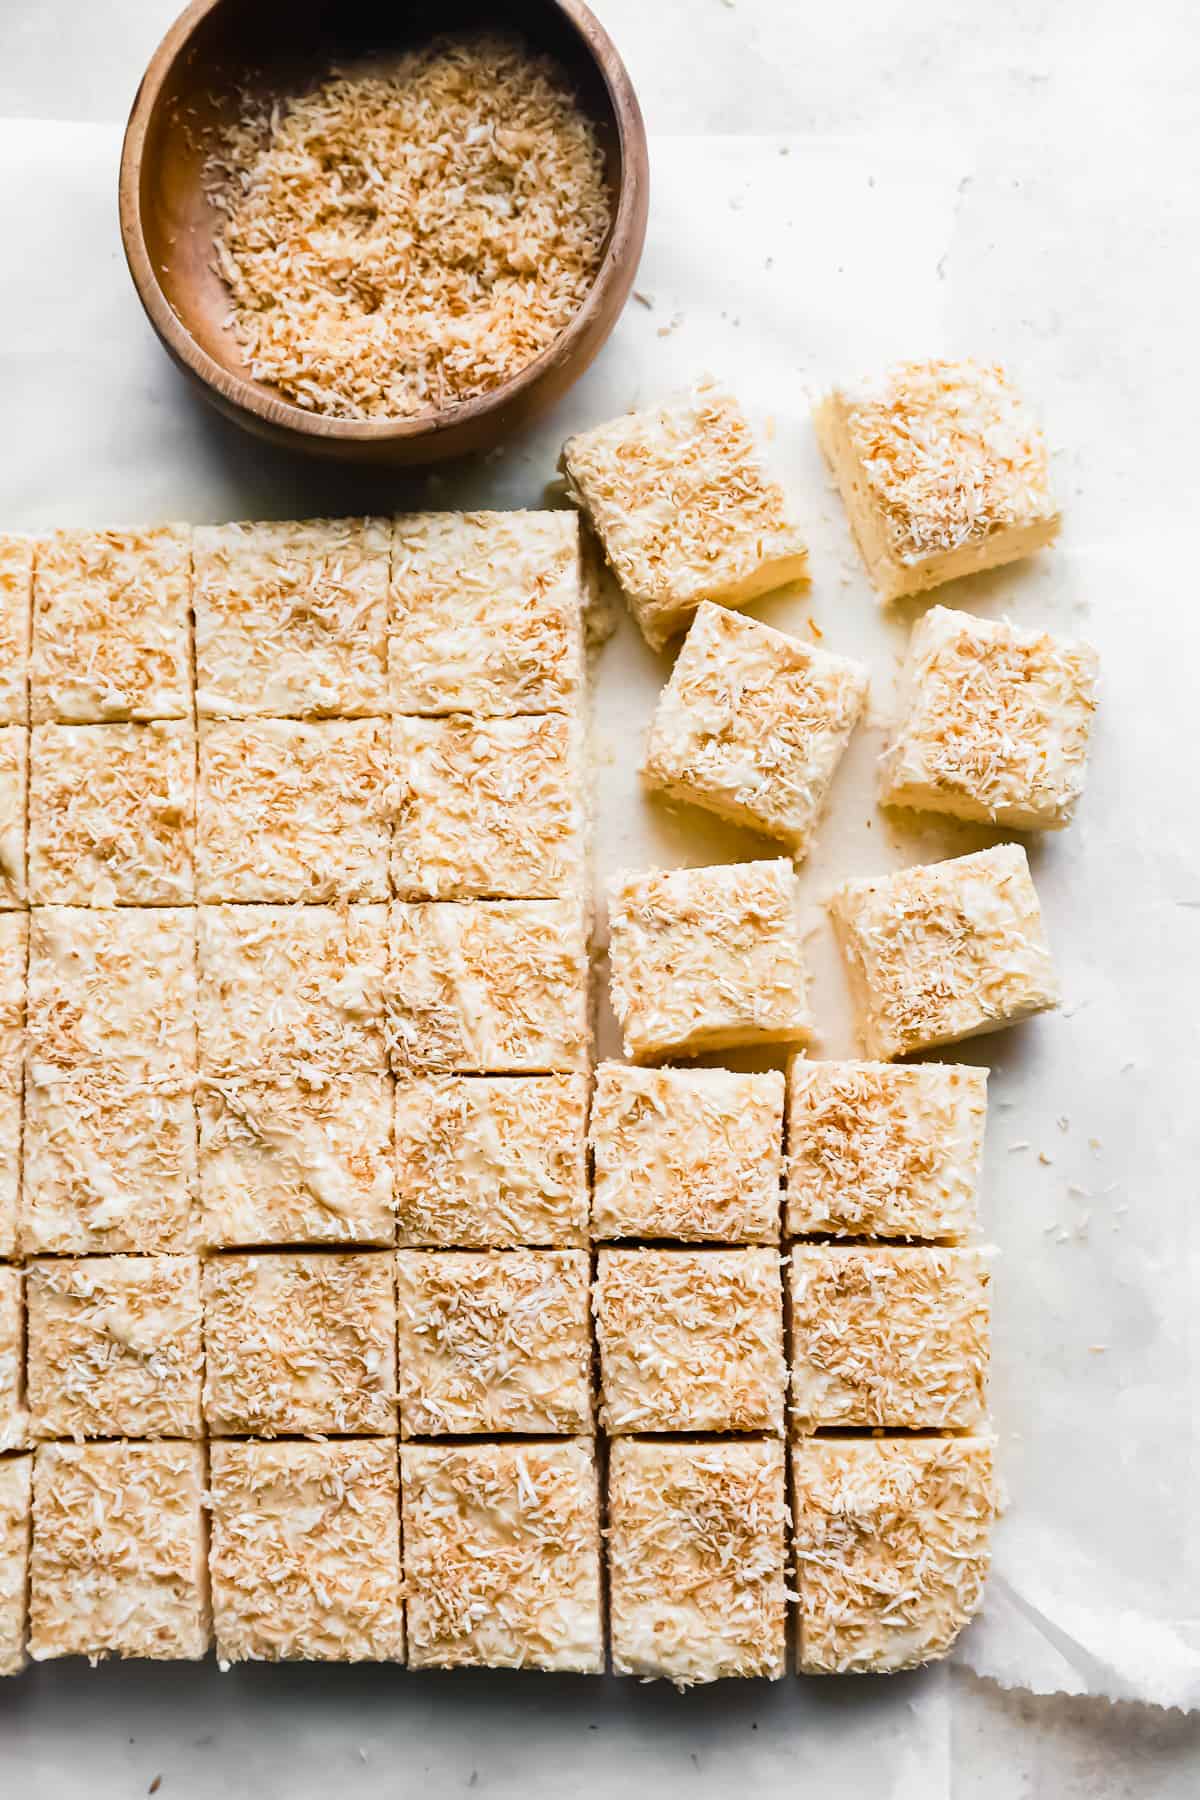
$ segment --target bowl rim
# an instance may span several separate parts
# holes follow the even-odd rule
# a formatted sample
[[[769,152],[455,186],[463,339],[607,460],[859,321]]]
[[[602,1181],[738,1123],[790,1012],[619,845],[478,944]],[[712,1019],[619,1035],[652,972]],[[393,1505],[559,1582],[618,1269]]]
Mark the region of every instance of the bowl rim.
[[[639,254],[637,217],[643,208],[648,154],[644,122],[632,82],[613,41],[584,0],[547,0],[571,24],[604,83],[616,123],[619,161],[617,203],[603,256],[585,299],[560,334],[515,375],[487,393],[439,410],[413,416],[365,420],[345,419],[302,408],[234,372],[203,349],[168,300],[158,280],[143,229],[141,191],[146,138],[166,82],[206,17],[230,0],[190,0],[153,53],[134,98],[124,134],[119,167],[118,204],[122,244],[134,286],[153,327],[175,360],[226,404],[247,412],[267,427],[334,443],[373,445],[430,438],[460,428],[510,406],[537,383],[548,368],[564,359],[587,332],[611,290],[625,278],[625,260],[631,244]]]

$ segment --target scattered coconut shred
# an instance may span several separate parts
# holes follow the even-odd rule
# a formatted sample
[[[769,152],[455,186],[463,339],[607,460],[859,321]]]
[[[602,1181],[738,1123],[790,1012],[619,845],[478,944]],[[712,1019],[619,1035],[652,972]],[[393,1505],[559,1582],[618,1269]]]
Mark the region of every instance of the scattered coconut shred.
[[[601,148],[556,65],[506,38],[441,39],[402,58],[387,73],[338,72],[311,92],[233,125],[208,163],[209,196],[225,215],[214,241],[218,267],[234,298],[230,317],[253,374],[305,408],[341,418],[411,417],[484,394],[511,377],[552,343],[579,308],[594,278],[611,217]]]

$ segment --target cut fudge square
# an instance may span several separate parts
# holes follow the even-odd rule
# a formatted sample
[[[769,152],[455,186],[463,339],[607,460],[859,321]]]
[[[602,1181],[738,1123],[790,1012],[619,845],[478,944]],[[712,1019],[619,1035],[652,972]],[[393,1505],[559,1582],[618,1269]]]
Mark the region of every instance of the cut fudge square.
[[[878,878],[847,882],[828,904],[847,969],[861,1037],[868,1056],[886,1060],[984,1033],[1054,1007],[1058,1001],[1057,983],[1025,851],[1018,845],[1003,846]]]
[[[94,1662],[111,1654],[148,1659],[200,1659],[210,1642],[204,1452],[201,1444],[174,1442],[133,1443],[41,1444],[35,1454],[30,1653],[35,1660],[82,1654]]]
[[[28,720],[28,669],[31,627],[32,581],[35,541],[29,537],[0,532],[0,725],[23,724]]]
[[[599,1239],[641,1238],[770,1244],[778,1241],[782,1166],[784,1079],[778,1071],[744,1074],[722,1069],[644,1069],[606,1061],[597,1070],[589,1134],[594,1162],[592,1232]]]
[[[782,1292],[778,1253],[764,1248],[683,1250],[623,1248],[599,1251],[594,1306],[602,1382],[602,1421],[609,1434],[701,1432],[782,1432],[786,1376],[783,1351]]]
[[[399,1077],[411,1071],[494,1073],[569,1072],[586,1067],[590,1043],[587,940],[583,905],[573,901],[393,902],[390,913],[390,953],[386,995],[386,1026],[393,1070]]]
[[[410,1667],[506,1667],[596,1673],[604,1670],[604,1637],[601,1611],[599,1501],[593,1444],[585,1438],[548,1442],[481,1443],[463,1446],[403,1446],[401,1450],[404,1557]]]
[[[831,391],[814,412],[817,434],[841,494],[872,582],[884,601],[921,592],[948,580],[1013,561],[1047,545],[1055,536],[1061,519],[1052,497],[1046,442],[1004,369],[967,360],[901,363],[873,381]]]
[[[201,722],[199,745],[197,875],[200,900],[222,902],[387,900],[391,762],[387,720],[309,721],[270,719],[253,722]]]
[[[30,1071],[36,1079],[49,1079],[52,1071],[69,1072],[106,1065],[131,1077],[181,1076],[195,1070],[195,913],[190,908],[84,908],[45,905],[31,914],[28,992],[28,1046]]]
[[[19,1068],[10,1070],[7,1075],[0,1074],[0,1258],[16,1256],[18,1247],[21,1174],[21,1144],[22,1098],[19,1084],[20,1072]]]
[[[139,724],[39,725],[33,729],[29,797],[29,886],[33,903],[104,907],[174,905],[193,899],[193,851],[195,824],[195,735],[190,720],[165,720]]]
[[[403,1245],[470,1248],[585,1245],[588,1240],[588,1189],[586,1155],[587,1080],[582,1074],[493,1077],[435,1076],[401,1078],[395,1086],[396,1201],[399,1242]]]
[[[29,914],[0,911],[0,1087],[20,1091],[26,1020],[26,983],[29,946]]]
[[[25,1329],[24,1272],[18,1267],[0,1264],[0,1453],[22,1447],[27,1442],[28,1424],[25,1395]]]
[[[395,894],[407,899],[554,898],[583,893],[586,869],[586,806],[581,730],[563,714],[477,720],[464,714],[440,719],[408,718],[393,720],[395,826],[390,859]]]
[[[591,1430],[591,1343],[589,1319],[589,1257],[584,1250],[517,1250],[474,1252],[404,1250],[397,1253],[398,1340],[401,1431],[404,1437],[486,1434],[575,1434]]]
[[[391,1141],[392,1084],[385,1075],[323,1076],[315,1073],[303,1079],[261,1081],[250,1078],[204,1081],[198,1095],[200,1189],[206,1242],[221,1247],[262,1244],[344,1242],[389,1245],[393,1240]]]
[[[785,841],[797,858],[805,854],[827,798],[832,779],[866,702],[868,672],[857,663],[808,646],[770,627],[706,601],[700,604],[655,712],[641,769],[648,784],[672,797],[704,808],[723,818]]]
[[[1098,669],[1097,653],[1087,644],[933,607],[912,631],[903,683],[905,709],[881,763],[881,803],[934,811],[1021,829],[1058,829],[1069,823],[1084,785]]]
[[[26,1455],[0,1460],[0,1677],[18,1674],[26,1665],[26,1642],[28,1615],[28,1579],[31,1533],[33,1457]]]
[[[762,449],[736,400],[705,380],[687,395],[651,410],[633,413],[570,438],[561,458],[575,501],[585,511],[642,633],[656,650],[685,628],[699,601],[706,599],[728,607],[743,606],[763,593],[807,575],[807,551],[790,503],[766,467]]]
[[[403,1661],[404,1649],[397,1456],[394,1444],[365,1439],[320,1443],[214,1443],[211,1452],[212,1547],[210,1560],[214,1632],[221,1665],[244,1660]]]
[[[782,1677],[786,1662],[786,1520],[784,1449],[779,1441],[675,1442],[624,1438],[612,1443],[608,1480],[608,1560],[614,1673],[670,1679],[680,1688],[728,1677]]]
[[[123,1256],[41,1260],[30,1265],[27,1278],[28,1342],[28,1399],[33,1438],[199,1438],[201,1434],[202,1329],[199,1258],[192,1256]]]
[[[674,1054],[688,1056],[739,1044],[804,1040],[812,1024],[806,1002],[807,974],[794,915],[795,879],[791,862],[779,860],[620,874],[609,885],[611,996],[627,1056],[641,1063]]]
[[[23,908],[27,899],[26,858],[26,825],[29,747],[27,730],[21,726],[0,726],[0,909]]]
[[[203,1276],[206,1365],[205,1416],[212,1436],[396,1435],[395,1388],[396,1327],[392,1259],[387,1252],[226,1255],[205,1262]]]
[[[58,531],[38,545],[34,566],[32,651],[30,671],[32,718],[38,722],[57,720],[70,723],[191,717],[192,707],[190,604],[192,550],[190,527],[165,526],[146,530]]]
[[[197,711],[201,716],[232,718],[384,715],[387,711],[386,648],[390,527],[385,519],[362,518],[232,524],[196,528],[194,588]]]
[[[894,1438],[813,1438],[792,1449],[793,1508],[799,1603],[798,1669],[802,1673],[880,1673],[909,1668],[944,1655],[981,1605],[990,1559],[990,1533],[995,1514],[992,1441],[982,1437],[911,1436]]]
[[[579,702],[584,679],[583,585],[578,518],[571,512],[510,512],[408,514],[393,521],[389,652],[391,709],[395,714],[434,715],[463,712],[483,717],[573,710]]]
[[[793,1057],[788,1070],[787,1233],[860,1238],[961,1240],[974,1229],[987,1106],[987,1069],[932,1063],[901,1065],[857,1061],[823,1062]]]

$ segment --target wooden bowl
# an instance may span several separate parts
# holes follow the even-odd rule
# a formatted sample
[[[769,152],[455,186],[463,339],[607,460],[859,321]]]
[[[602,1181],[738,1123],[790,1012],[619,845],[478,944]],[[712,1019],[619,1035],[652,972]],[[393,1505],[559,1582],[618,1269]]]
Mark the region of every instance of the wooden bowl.
[[[122,238],[130,271],[148,317],[169,354],[215,406],[250,431],[289,448],[345,460],[422,464],[492,447],[546,410],[587,368],[610,333],[632,286],[645,235],[648,200],[648,164],[644,122],[629,77],[610,39],[582,0],[511,0],[504,6],[466,0],[193,0],[157,48],[135,98],[123,144],[119,193]],[[487,395],[414,418],[359,421],[329,417],[298,407],[252,376],[227,318],[231,300],[213,265],[214,212],[204,192],[203,167],[218,130],[245,108],[247,92],[256,99],[284,98],[327,72],[334,61],[395,52],[457,27],[498,28],[517,30],[532,48],[550,53],[565,68],[601,138],[612,202],[612,221],[598,272],[585,301],[558,338],[516,376]]]

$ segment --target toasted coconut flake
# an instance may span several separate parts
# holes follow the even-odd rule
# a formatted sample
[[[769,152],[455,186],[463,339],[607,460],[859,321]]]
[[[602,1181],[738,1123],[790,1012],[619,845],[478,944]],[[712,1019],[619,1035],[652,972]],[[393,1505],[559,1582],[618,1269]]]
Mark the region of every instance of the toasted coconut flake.
[[[31,625],[32,581],[35,539],[0,532],[0,725],[23,724],[28,720],[28,670]]]
[[[18,1456],[0,1460],[0,1677],[18,1674],[25,1666],[28,1607],[28,1575],[31,1538],[32,1486],[32,1456]]]

